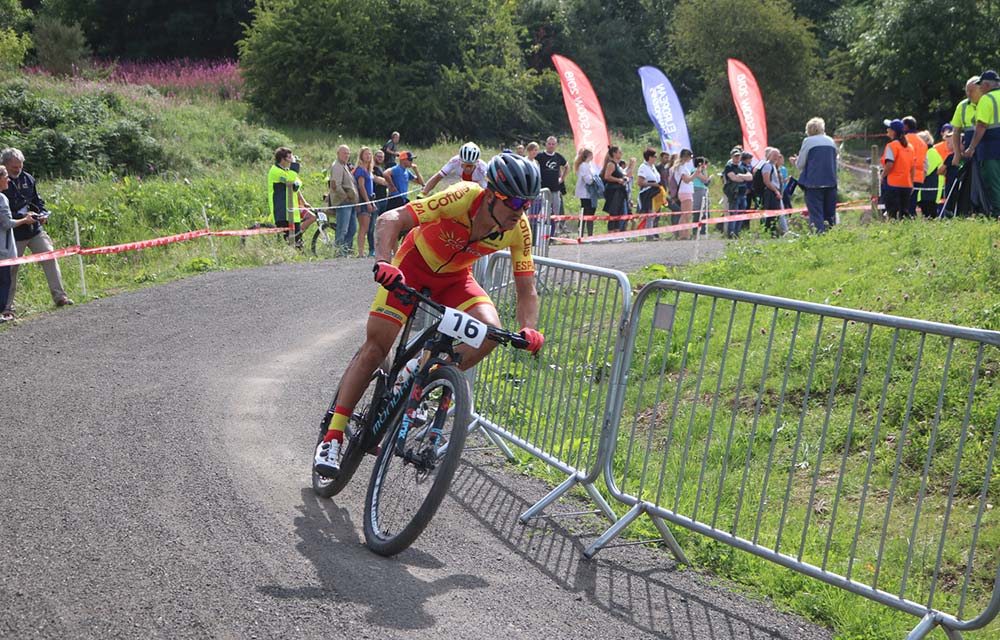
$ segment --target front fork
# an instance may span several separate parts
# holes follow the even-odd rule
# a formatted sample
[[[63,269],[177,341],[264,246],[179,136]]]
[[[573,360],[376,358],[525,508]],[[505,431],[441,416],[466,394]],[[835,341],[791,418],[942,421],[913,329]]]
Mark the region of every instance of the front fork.
[[[395,445],[397,454],[406,457],[405,442],[409,431],[413,426],[415,422],[422,422],[417,413],[424,388],[423,384],[419,381],[415,381],[402,421]],[[429,444],[436,444],[441,435],[451,402],[451,395],[447,392],[442,399],[435,413],[434,420],[429,430]]]

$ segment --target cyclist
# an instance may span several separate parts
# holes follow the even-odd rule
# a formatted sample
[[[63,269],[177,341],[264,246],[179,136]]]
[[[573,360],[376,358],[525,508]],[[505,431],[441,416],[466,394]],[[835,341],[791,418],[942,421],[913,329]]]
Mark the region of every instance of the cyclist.
[[[458,154],[454,156],[435,174],[429,179],[422,191],[423,196],[430,194],[434,187],[442,180],[449,177],[463,181],[477,182],[482,188],[487,186],[486,176],[488,167],[480,158],[481,153],[479,148],[474,142],[466,142],[460,149]]]
[[[485,188],[470,182],[460,182],[429,198],[417,200],[383,214],[377,220],[375,280],[381,285],[369,312],[365,341],[344,372],[332,420],[324,440],[317,446],[313,470],[325,477],[335,477],[339,471],[340,451],[345,427],[373,372],[384,360],[413,307],[405,304],[386,288],[402,281],[417,289],[429,288],[431,297],[442,304],[459,309],[488,324],[500,326],[498,313],[489,297],[472,276],[472,265],[478,258],[509,247],[517,297],[517,318],[530,353],[537,353],[545,339],[535,328],[538,320],[538,296],[535,288],[530,226],[525,213],[540,190],[540,175],[536,164],[515,154],[500,154],[488,163]],[[462,368],[470,368],[490,353],[497,344],[487,339],[477,350],[461,345]],[[400,235],[408,232],[395,256],[392,254]]]

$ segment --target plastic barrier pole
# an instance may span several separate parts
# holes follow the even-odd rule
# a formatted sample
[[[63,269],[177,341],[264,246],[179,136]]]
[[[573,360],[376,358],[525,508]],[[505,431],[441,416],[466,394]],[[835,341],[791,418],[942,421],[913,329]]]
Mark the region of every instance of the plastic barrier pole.
[[[83,260],[82,255],[77,254],[79,263],[80,275],[82,291],[82,295],[85,299],[87,296],[87,292]],[[81,242],[79,228],[78,219],[74,217],[74,222],[76,246],[81,246]]]
[[[206,230],[210,231],[208,235],[212,254],[213,258],[213,262],[218,263],[217,253],[210,227],[205,205],[202,203],[202,212]]]

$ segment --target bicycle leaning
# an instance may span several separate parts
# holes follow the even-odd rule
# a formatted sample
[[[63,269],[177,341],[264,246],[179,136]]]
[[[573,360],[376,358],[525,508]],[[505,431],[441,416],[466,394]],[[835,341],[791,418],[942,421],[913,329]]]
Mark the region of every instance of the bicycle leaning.
[[[518,333],[492,327],[466,313],[436,303],[426,295],[400,282],[391,288],[400,299],[435,318],[431,325],[410,340],[415,312],[409,316],[400,335],[391,364],[387,361],[372,375],[364,394],[350,417],[344,434],[339,473],[332,480],[312,471],[313,490],[322,497],[332,497],[344,489],[368,452],[377,456],[369,482],[364,509],[364,533],[367,546],[378,555],[391,556],[409,547],[427,526],[448,491],[459,462],[471,420],[471,388],[462,370],[456,342],[477,348],[487,339],[518,348],[528,347],[528,341]],[[325,436],[334,412],[335,399],[320,423],[319,442]],[[404,374],[415,358],[418,364],[410,376]]]

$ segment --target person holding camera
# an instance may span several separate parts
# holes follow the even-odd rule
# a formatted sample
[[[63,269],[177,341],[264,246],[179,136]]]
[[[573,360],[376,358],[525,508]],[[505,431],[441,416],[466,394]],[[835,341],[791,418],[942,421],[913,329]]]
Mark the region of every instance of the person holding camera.
[[[14,229],[25,226],[35,224],[34,219],[29,216],[14,220],[6,197],[0,192],[0,260],[18,257]],[[12,297],[10,290],[12,282],[11,273],[12,267],[3,265],[0,269],[0,324],[14,319],[13,313],[4,310]],[[0,191],[8,190],[9,180],[6,167],[0,164]]]
[[[9,179],[3,194],[9,203],[12,219],[16,221],[30,219],[30,223],[22,222],[13,229],[18,258],[29,248],[33,254],[54,251],[52,240],[44,230],[49,214],[43,201],[38,194],[34,177],[23,170],[25,159],[21,151],[13,147],[0,150],[0,162],[5,168]],[[74,304],[63,288],[60,269],[56,260],[46,260],[42,265],[54,304],[58,307]],[[6,303],[2,311],[8,316],[13,316],[18,266],[12,266],[10,272],[11,283]]]

